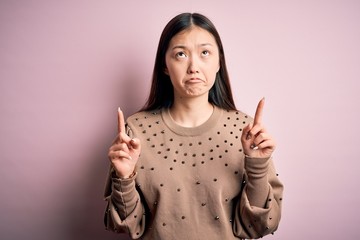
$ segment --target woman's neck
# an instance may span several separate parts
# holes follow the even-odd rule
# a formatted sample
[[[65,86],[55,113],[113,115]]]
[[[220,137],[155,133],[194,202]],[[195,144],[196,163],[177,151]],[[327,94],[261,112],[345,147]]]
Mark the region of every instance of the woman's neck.
[[[185,100],[181,98],[181,101],[174,99],[174,103],[170,109],[170,113],[173,120],[179,125],[185,127],[196,127],[206,122],[210,118],[212,114],[214,109],[213,105],[206,101],[194,99]]]

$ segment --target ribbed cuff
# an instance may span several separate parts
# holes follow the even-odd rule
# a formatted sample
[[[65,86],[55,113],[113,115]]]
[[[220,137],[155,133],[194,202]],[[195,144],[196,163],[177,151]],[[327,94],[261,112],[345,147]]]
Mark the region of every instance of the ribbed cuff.
[[[254,178],[256,179],[265,177],[267,175],[270,161],[270,157],[268,158],[252,158],[248,156],[246,156],[245,159],[245,169],[247,173],[249,178]]]
[[[137,191],[135,187],[135,179],[137,175],[136,173],[135,175],[130,178],[126,179],[120,179],[117,177],[113,177],[112,180],[113,184],[112,185],[112,200],[118,211],[121,218],[123,219],[127,217],[134,209],[135,208],[139,198],[138,195]]]
[[[265,207],[269,190],[268,176],[269,162],[270,164],[269,158],[255,158],[245,157],[245,168],[248,178],[246,189],[249,201],[252,206],[256,206],[261,208]]]

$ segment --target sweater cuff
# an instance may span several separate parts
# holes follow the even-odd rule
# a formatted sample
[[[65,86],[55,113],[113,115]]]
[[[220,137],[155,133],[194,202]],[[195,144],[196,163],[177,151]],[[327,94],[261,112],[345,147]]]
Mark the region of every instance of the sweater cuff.
[[[267,175],[270,161],[270,157],[266,158],[252,158],[248,156],[245,156],[245,169],[249,178],[252,178],[256,179],[265,177]]]
[[[268,193],[269,189],[268,179],[269,159],[271,158],[253,158],[245,157],[245,169],[247,174],[248,180],[246,188],[247,195],[251,205],[256,206],[261,208],[265,206]]]
[[[135,175],[130,178],[126,179],[120,179],[117,177],[113,177],[112,180],[113,184],[112,185],[112,201],[118,210],[119,214],[122,219],[126,218],[135,208],[137,203],[139,200],[135,185],[135,179],[137,175],[137,172]]]
[[[125,202],[127,202],[129,199],[126,197],[133,195],[130,193],[134,193],[136,192],[132,190],[135,190],[135,181],[134,181],[137,175],[137,173],[136,173],[131,177],[126,179],[122,179],[118,177],[115,175],[112,176],[113,187],[113,191],[114,190],[121,193],[123,196]]]

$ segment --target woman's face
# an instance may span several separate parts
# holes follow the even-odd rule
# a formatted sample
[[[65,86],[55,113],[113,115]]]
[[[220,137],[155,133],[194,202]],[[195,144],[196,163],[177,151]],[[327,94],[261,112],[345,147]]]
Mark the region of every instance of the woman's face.
[[[166,64],[165,73],[170,76],[174,91],[175,98],[185,98],[203,96],[208,94],[215,81],[216,75],[220,68],[219,57],[219,52],[217,44],[213,35],[206,30],[195,26],[178,33],[172,38],[168,47],[165,58]]]

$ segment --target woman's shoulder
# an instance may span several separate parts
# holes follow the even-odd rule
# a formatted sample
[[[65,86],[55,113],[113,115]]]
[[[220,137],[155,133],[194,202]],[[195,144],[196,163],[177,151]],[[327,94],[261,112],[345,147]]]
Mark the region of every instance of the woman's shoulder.
[[[137,112],[131,115],[127,118],[127,121],[128,123],[152,119],[157,118],[161,115],[162,109],[155,109],[157,110],[141,111]]]
[[[248,122],[248,121],[252,121],[253,118],[246,113],[240,110],[231,110],[221,109],[222,112],[223,110],[223,118],[225,118],[225,120],[243,121]]]

